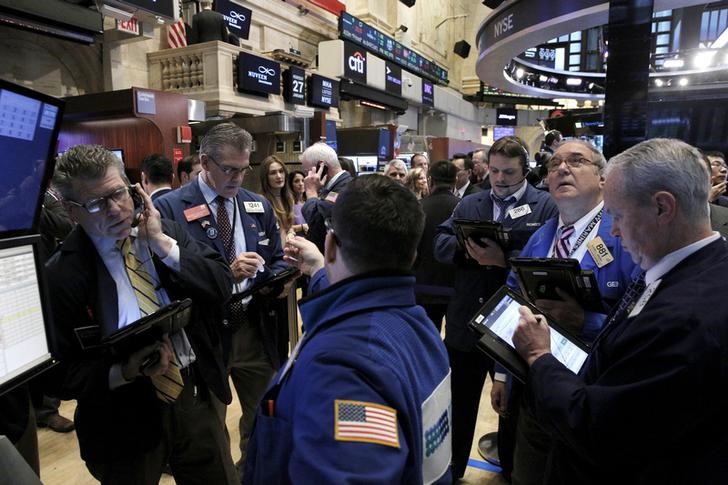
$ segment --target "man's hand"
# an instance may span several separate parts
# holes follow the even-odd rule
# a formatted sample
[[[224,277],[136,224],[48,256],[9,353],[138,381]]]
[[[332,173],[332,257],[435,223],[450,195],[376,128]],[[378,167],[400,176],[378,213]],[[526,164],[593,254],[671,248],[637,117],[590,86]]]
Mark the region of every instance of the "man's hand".
[[[502,417],[507,417],[507,392],[506,387],[504,382],[494,380],[490,395],[491,401],[491,405],[494,411]]]
[[[138,237],[143,240],[146,240],[154,253],[161,258],[166,258],[174,245],[173,240],[162,232],[161,217],[160,213],[155,207],[150,197],[142,188],[139,184],[134,184],[134,189],[144,202],[144,209],[141,213],[138,226]]]
[[[304,275],[311,276],[324,267],[324,257],[319,251],[315,244],[300,236],[296,236],[288,240],[284,248],[284,260],[301,271]]]
[[[317,197],[320,190],[325,184],[327,177],[322,175],[323,171],[326,166],[325,163],[320,163],[316,169],[310,169],[304,180],[304,186],[307,198],[313,198]]]
[[[239,282],[247,278],[251,278],[255,276],[260,269],[261,271],[265,264],[265,260],[258,254],[254,252],[243,252],[238,255],[234,261],[230,265],[235,281]]]
[[[728,182],[724,181],[712,186],[709,193],[709,202],[713,202],[721,195],[725,192]]]
[[[501,248],[495,241],[484,237],[479,240],[487,246],[484,247],[477,243],[471,238],[466,239],[466,248],[468,255],[482,266],[492,266],[507,267],[505,260],[505,256]]]
[[[537,359],[543,355],[550,353],[550,331],[545,319],[542,315],[533,315],[531,311],[527,307],[523,306],[519,308],[520,317],[519,323],[513,335],[513,342],[517,351],[527,362],[529,366]]]
[[[566,292],[557,287],[556,291],[558,295],[563,300],[553,300],[539,299],[534,302],[537,307],[552,316],[556,322],[578,335],[582,333],[585,317],[584,309],[579,305],[578,301]]]
[[[165,334],[161,341],[155,343],[141,349],[131,354],[122,366],[122,376],[126,381],[130,381],[141,375],[148,376],[161,375],[167,372],[170,360],[172,359],[173,348],[168,336]],[[157,362],[142,369],[143,364],[149,359],[153,359],[158,351],[159,358]]]

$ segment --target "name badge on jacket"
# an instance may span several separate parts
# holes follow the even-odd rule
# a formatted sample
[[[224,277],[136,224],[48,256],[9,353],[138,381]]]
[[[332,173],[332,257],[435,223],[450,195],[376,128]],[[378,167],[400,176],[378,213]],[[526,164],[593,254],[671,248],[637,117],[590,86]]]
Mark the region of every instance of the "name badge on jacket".
[[[245,201],[244,204],[245,211],[248,213],[264,213],[264,207],[262,203],[263,202],[255,201]]]
[[[531,213],[532,211],[527,203],[518,207],[515,207],[508,211],[508,215],[509,215],[511,219],[516,219],[522,217]]]
[[[587,244],[587,248],[598,268],[601,268],[614,260],[614,258],[600,236],[597,236]]]
[[[195,207],[191,207],[183,211],[183,213],[187,222],[191,222],[210,215],[209,207],[205,204],[201,204]]]

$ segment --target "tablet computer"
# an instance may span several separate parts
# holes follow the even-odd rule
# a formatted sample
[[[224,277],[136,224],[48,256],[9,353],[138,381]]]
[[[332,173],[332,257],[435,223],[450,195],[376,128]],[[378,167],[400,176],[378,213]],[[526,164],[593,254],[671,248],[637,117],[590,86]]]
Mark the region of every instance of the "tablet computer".
[[[284,285],[289,281],[299,276],[301,271],[294,267],[290,267],[275,274],[272,277],[256,283],[250,287],[239,293],[234,294],[230,300],[230,303],[242,300],[266,289],[271,290],[278,286],[282,287]]]
[[[528,366],[526,362],[517,352],[513,344],[512,337],[520,319],[519,309],[522,305],[528,307],[536,314],[542,313],[522,296],[509,288],[504,286],[493,295],[471,320],[469,325],[480,337],[477,347],[496,360],[520,381],[526,382],[528,371]],[[551,320],[546,321],[550,328],[551,352],[555,358],[577,375],[588,357],[588,347],[576,337]]]
[[[504,226],[499,222],[467,219],[455,219],[453,222],[456,238],[460,247],[464,249],[466,239],[471,238],[478,243],[480,239],[484,237],[493,240],[504,250],[508,250],[521,249],[526,243],[530,236],[530,232],[514,230]]]
[[[556,287],[567,293],[577,300],[584,310],[599,313],[605,313],[604,307],[594,273],[590,270],[582,270],[579,261],[575,259],[549,258],[511,258],[509,262],[513,271],[516,275],[523,294],[529,301],[534,302],[539,299],[556,300],[562,300],[556,291]]]
[[[103,334],[99,325],[78,328],[74,330],[82,348],[87,351],[96,350],[104,350],[109,351],[114,355],[126,355],[137,350],[160,340],[164,334],[174,334],[189,324],[192,310],[192,300],[188,298],[180,301],[175,301],[153,313],[117,330],[107,334]]]

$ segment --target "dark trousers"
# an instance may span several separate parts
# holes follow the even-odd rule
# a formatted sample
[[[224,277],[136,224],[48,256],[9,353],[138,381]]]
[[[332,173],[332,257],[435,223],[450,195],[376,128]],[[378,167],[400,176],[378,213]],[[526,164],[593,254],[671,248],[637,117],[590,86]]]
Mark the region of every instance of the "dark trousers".
[[[32,405],[30,405],[29,413],[27,423],[24,431],[20,438],[14,445],[20,454],[30,466],[37,475],[40,476],[39,452],[38,447],[37,431],[35,417]]]
[[[146,453],[107,463],[86,463],[91,474],[104,485],[129,484],[156,484],[160,481],[162,467],[165,461],[169,462],[176,484],[200,484],[205,483],[231,485],[239,483],[230,452],[229,441],[213,396],[212,397],[203,382],[198,382],[196,374],[193,370],[183,370],[183,377],[185,384],[181,394],[173,404],[164,406],[162,417],[164,430],[162,439],[158,445]]]
[[[515,449],[512,479],[513,485],[542,485],[545,481],[547,463],[552,443],[552,437],[540,425],[524,399],[521,403],[518,419],[517,430],[515,436]]]
[[[493,365],[493,360],[477,349],[465,352],[455,349],[446,345],[451,368],[452,406],[452,447],[453,451],[452,465],[453,477],[457,479],[463,476],[468,462],[473,441],[480,400],[485,379],[488,373],[492,373]]]
[[[432,321],[437,329],[438,332],[441,332],[443,319],[446,314],[447,310],[447,303],[443,304],[430,303],[428,304],[421,304],[428,316]]]
[[[511,381],[507,404],[507,417],[499,416],[498,435],[498,455],[503,477],[510,481],[514,466],[514,455],[516,444],[516,437],[523,390],[523,384],[516,380],[510,377]]]

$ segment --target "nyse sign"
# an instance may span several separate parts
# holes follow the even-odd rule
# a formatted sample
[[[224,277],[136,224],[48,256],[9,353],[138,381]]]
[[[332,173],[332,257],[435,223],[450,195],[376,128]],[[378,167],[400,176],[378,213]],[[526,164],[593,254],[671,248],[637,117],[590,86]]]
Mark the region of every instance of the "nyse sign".
[[[494,37],[497,38],[506,33],[512,30],[514,26],[513,21],[514,14],[509,14],[495,23],[494,28]]]

